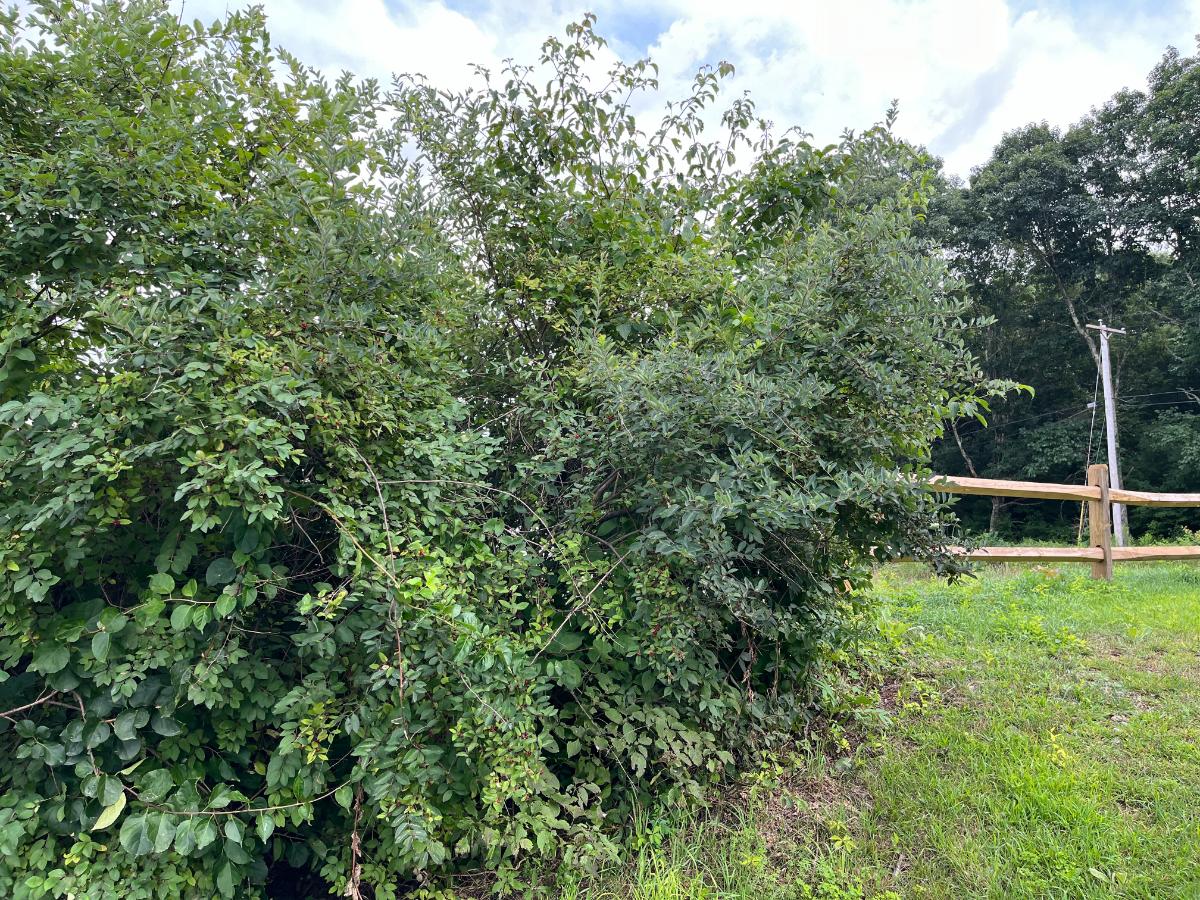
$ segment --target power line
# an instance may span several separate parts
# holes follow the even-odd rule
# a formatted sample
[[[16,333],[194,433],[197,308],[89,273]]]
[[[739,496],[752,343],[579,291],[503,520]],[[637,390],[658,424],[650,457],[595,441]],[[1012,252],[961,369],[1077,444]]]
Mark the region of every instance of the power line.
[[[1122,403],[1123,407],[1132,409],[1153,407],[1170,406],[1178,406],[1197,402],[1192,400],[1180,399],[1182,400],[1132,404]]]
[[[1087,412],[1086,408],[1081,411],[1077,405],[1072,405],[1017,419],[997,421],[981,427],[980,431],[992,428],[1001,428],[1034,420],[1070,411],[1074,414],[1082,411]],[[976,434],[980,432],[972,432],[972,434]]]
[[[1185,394],[1198,391],[1194,388],[1184,388],[1160,392],[1156,392],[1133,395],[1125,395],[1124,399],[1133,399],[1149,397],[1166,396],[1172,394],[1181,393]]]
[[[990,424],[986,427],[982,426],[975,431],[969,432],[962,435],[963,439],[977,438],[984,437],[996,431],[1010,426],[1024,423],[1070,411],[1070,415],[1063,416],[1055,422],[1066,422],[1090,411],[1088,407],[1081,409],[1075,406],[1071,406],[1019,419],[1003,421]]]
[[[995,431],[1011,426],[1022,424],[1063,413],[1071,412],[1057,421],[1068,421],[1084,413],[1092,412],[1092,426],[1094,427],[1098,393],[1092,404],[1082,409],[1075,406],[1068,406],[1016,419],[992,422],[973,431],[960,433],[963,440],[985,437]],[[1118,401],[1123,408],[1136,408],[1158,406],[1173,406],[1191,402],[1186,399],[1153,403],[1134,404],[1127,402],[1127,398],[1122,398]],[[1191,389],[1177,389],[1179,391],[1159,392],[1136,395],[1129,395],[1128,400],[1142,397],[1165,396],[1172,393],[1185,393]],[[1099,380],[1099,374],[1097,374],[1097,385]]]

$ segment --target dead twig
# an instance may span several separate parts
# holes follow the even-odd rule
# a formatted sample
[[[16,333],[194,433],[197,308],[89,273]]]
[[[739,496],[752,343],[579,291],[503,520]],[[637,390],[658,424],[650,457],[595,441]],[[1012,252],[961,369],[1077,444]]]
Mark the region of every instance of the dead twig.
[[[356,787],[354,806],[354,820],[352,828],[350,844],[352,857],[351,861],[350,874],[344,894],[352,900],[365,900],[361,890],[362,867],[361,860],[361,840],[359,832],[362,810],[363,791],[361,784]]]

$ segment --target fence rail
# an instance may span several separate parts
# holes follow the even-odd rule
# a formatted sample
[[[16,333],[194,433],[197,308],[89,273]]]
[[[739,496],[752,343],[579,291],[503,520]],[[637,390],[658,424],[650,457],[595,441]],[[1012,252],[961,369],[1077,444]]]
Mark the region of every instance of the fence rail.
[[[949,493],[1071,501],[1099,500],[1102,496],[1098,485],[1074,485],[951,476],[936,476],[928,482],[933,489]],[[1200,493],[1161,493],[1134,491],[1109,488],[1108,493],[1111,502],[1120,504],[1165,507],[1200,507]]]
[[[1158,493],[1110,489],[1107,465],[1096,465],[1089,468],[1087,485],[1074,485],[937,475],[927,483],[931,490],[944,493],[1087,502],[1091,547],[983,547],[970,550],[955,548],[971,560],[993,563],[1020,562],[1091,562],[1093,578],[1111,579],[1114,562],[1140,561],[1187,560],[1200,561],[1200,546],[1112,547],[1111,508],[1113,503],[1158,507],[1200,507],[1200,493]]]

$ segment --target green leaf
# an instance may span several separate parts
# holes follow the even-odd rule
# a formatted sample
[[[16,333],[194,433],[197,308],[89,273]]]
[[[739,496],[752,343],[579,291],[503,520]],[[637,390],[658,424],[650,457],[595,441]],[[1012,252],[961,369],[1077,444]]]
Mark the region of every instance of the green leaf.
[[[195,842],[197,850],[202,850],[218,838],[218,830],[211,819],[207,819],[195,827]]]
[[[117,749],[117,755],[123,761],[129,761],[138,755],[142,751],[143,744],[140,738],[135,738],[130,740],[122,741]]]
[[[176,785],[168,770],[159,768],[147,773],[140,779],[138,793],[141,800],[153,804],[162,801]]]
[[[227,839],[223,845],[223,850],[227,859],[236,864],[243,865],[250,862],[250,857],[240,844],[231,841]]]
[[[120,815],[126,806],[126,795],[122,790],[116,800],[104,808],[89,831],[96,831],[105,829],[112,825]]]
[[[155,840],[157,833],[151,831],[151,816],[145,812],[141,815],[128,817],[122,825],[120,836],[121,846],[125,848],[125,852],[137,857],[141,857],[154,850]]]
[[[577,688],[580,684],[582,680],[582,671],[578,664],[570,660],[563,660],[558,662],[560,682],[563,686],[570,690]]]
[[[126,711],[117,716],[113,726],[114,732],[120,740],[125,741],[136,739],[137,731],[149,721],[150,716],[148,711],[143,709],[137,709]]]
[[[165,737],[170,737],[175,736],[181,733],[182,729],[178,722],[172,717],[156,713],[153,717],[150,724],[153,730],[158,734]]]
[[[240,538],[236,543],[236,549],[245,554],[250,554],[259,546],[259,532],[253,528],[247,528]]]
[[[237,577],[237,568],[231,559],[223,557],[212,561],[207,568],[205,576],[206,584],[210,587],[219,587],[231,582]]]
[[[158,817],[157,827],[153,834],[154,848],[154,853],[162,853],[170,848],[174,838],[176,829],[172,817],[164,813]]]
[[[99,618],[99,624],[102,629],[112,634],[116,634],[123,630],[128,623],[128,618],[116,608],[112,607],[107,607],[101,614]]]
[[[262,813],[257,817],[256,828],[257,834],[260,840],[265,843],[271,836],[275,828],[275,823],[273,817],[268,813]]]
[[[349,810],[352,802],[353,792],[352,787],[348,784],[344,784],[335,790],[334,797],[336,802],[345,809]]]
[[[104,662],[107,658],[111,641],[111,634],[106,631],[100,631],[93,635],[91,644],[93,656],[99,661]]]
[[[243,839],[243,829],[241,824],[236,817],[231,816],[227,818],[224,828],[224,833],[229,840],[241,846]]]
[[[226,784],[220,783],[215,785],[209,795],[207,806],[211,809],[223,809],[228,807],[233,801],[233,793]]]
[[[111,735],[111,728],[108,723],[104,721],[100,721],[90,728],[85,741],[85,745],[88,750],[94,749],[104,743]]]
[[[579,648],[583,641],[583,635],[577,632],[569,631],[559,631],[547,645],[547,651],[551,653],[560,654],[571,652]]]
[[[174,590],[175,584],[174,578],[169,574],[160,572],[151,576],[150,581],[150,588],[154,593],[162,595],[169,595]]]
[[[187,629],[190,624],[192,613],[194,606],[187,603],[177,603],[170,616],[170,622],[172,629],[178,632]]]
[[[116,802],[119,796],[124,796],[124,786],[119,778],[108,776],[103,779],[103,785],[100,795],[101,802],[105,805],[110,805]]]
[[[67,647],[53,643],[46,643],[38,645],[34,652],[31,668],[44,674],[52,674],[63,670],[69,662],[70,654]]]
[[[231,898],[234,894],[234,883],[232,865],[227,861],[222,865],[218,871],[216,879],[216,885],[222,896]]]
[[[161,597],[153,596],[142,603],[133,614],[142,627],[149,627],[157,622],[166,607],[166,601]]]
[[[185,856],[190,854],[197,847],[196,836],[196,822],[194,817],[184,817],[183,821],[177,826],[174,842],[175,851]]]

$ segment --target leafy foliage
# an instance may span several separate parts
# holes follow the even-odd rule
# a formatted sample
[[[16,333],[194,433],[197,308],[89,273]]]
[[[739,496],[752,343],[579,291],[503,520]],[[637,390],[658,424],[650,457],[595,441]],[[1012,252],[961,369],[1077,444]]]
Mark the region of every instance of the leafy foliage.
[[[965,309],[936,254],[916,237],[930,165],[881,127],[827,149],[764,134],[745,99],[730,107],[720,143],[700,135],[725,67],[699,73],[694,91],[648,134],[629,115],[632,96],[655,89],[651,64],[620,65],[600,90],[584,74],[600,43],[587,20],[547,46],[539,69],[513,68],[458,95],[402,78],[389,91],[345,77],[332,84],[270,47],[259,12],[186,26],[153,3],[42,3],[25,23],[10,14],[0,32],[0,309],[0,699],[6,769],[0,776],[0,887],[8,896],[233,896],[290,877],[294,891],[388,897],[439,872],[591,848],[641,797],[691,794],[813,715],[815,668],[835,656],[868,561],[904,551],[938,557],[940,508],[914,484],[946,419],[983,410],[987,390],[964,347]]]

